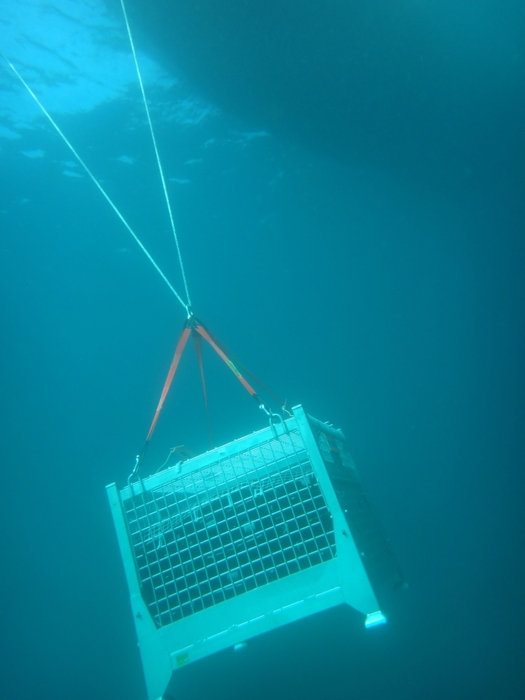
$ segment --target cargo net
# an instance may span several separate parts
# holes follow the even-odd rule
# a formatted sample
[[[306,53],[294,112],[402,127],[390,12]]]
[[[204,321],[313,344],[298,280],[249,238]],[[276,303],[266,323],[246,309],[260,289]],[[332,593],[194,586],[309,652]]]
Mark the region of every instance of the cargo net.
[[[332,520],[298,431],[291,431],[278,439],[273,438],[239,454],[218,461],[210,466],[173,479],[160,486],[124,501],[129,534],[142,587],[142,595],[157,626],[167,625],[217,604],[331,559],[336,555]]]

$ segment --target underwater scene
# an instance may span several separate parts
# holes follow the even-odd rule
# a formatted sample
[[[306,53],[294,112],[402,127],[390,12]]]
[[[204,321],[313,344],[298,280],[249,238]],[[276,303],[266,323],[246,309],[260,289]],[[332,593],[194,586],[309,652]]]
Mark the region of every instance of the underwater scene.
[[[311,0],[3,0],[0,19],[0,420],[2,443],[0,696],[20,700],[385,700],[521,700],[524,696],[525,419],[525,9],[519,1]]]

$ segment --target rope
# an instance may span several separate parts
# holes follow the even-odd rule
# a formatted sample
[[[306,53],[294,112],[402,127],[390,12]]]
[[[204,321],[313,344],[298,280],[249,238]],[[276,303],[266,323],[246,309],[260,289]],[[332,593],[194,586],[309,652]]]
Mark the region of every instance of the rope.
[[[69,141],[46,109],[15,67],[1,51],[1,55],[31,96],[73,154],[88,175],[129,232],[133,237],[143,252],[180,303],[187,311],[187,306],[175,290],[161,269],[137,236],[96,178]]]
[[[130,27],[124,1],[125,0],[121,0],[121,5],[127,30],[142,96],[154,149],[169,217],[172,231],[174,238],[186,296],[187,302],[187,308],[191,309],[191,303],[186,276],[174,220],[166,183],[157,144],[144,87]]]

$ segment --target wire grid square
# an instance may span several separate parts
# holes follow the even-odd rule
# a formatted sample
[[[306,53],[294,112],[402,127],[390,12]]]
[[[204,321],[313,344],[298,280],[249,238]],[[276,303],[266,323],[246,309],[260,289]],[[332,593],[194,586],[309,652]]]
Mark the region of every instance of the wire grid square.
[[[164,626],[229,599],[333,558],[336,554],[332,520],[298,430],[293,430],[278,438],[271,438],[250,449],[217,461],[209,466],[175,478],[160,486],[127,499],[124,503],[129,535],[142,588],[143,597],[157,626]]]

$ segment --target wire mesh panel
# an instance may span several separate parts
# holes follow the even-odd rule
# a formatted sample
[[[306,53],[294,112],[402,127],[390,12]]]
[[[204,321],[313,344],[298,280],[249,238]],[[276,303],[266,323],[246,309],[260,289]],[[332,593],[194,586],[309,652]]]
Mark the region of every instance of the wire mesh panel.
[[[375,589],[386,586],[392,588],[403,585],[403,578],[381,526],[373,511],[371,503],[364,489],[345,438],[341,431],[332,428],[310,417],[310,424],[314,434],[337,500],[360,554],[369,578]]]
[[[273,437],[250,449],[173,479],[149,491],[143,491],[124,502],[125,514],[143,597],[156,624],[162,627],[234,597],[333,558],[335,554],[335,539],[332,519],[298,430],[293,430],[277,439]]]

